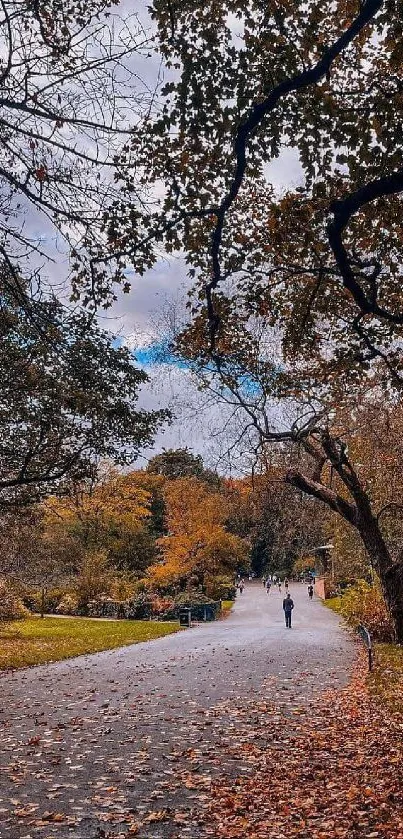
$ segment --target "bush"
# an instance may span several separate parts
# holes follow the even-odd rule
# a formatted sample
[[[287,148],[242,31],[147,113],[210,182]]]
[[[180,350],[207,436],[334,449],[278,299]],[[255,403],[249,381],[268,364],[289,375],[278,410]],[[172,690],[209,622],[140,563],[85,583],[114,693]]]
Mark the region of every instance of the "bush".
[[[356,628],[360,623],[366,627],[376,640],[384,642],[392,642],[394,637],[393,626],[379,584],[370,585],[363,580],[359,580],[356,584],[346,589],[341,599],[340,612],[348,623]]]
[[[106,596],[97,598],[88,602],[87,614],[91,617],[108,617],[116,619],[131,619],[135,620],[148,619],[153,616],[153,605],[151,596],[144,593],[128,600],[116,600]]]
[[[50,614],[56,613],[59,605],[66,593],[64,589],[54,588],[45,591],[44,604],[44,609],[45,613]],[[32,613],[41,613],[42,593],[36,590],[24,594],[23,599],[24,604]]]
[[[77,615],[79,611],[79,599],[77,595],[73,593],[68,593],[63,596],[56,609],[56,613],[64,615]]]
[[[29,616],[29,612],[22,602],[9,587],[5,581],[0,581],[0,622],[18,620],[23,619]]]
[[[217,576],[206,579],[206,594],[214,600],[234,600],[236,596],[236,587],[232,578],[225,576]]]
[[[171,597],[153,593],[151,595],[152,613],[157,617],[163,615],[174,607],[174,599]]]

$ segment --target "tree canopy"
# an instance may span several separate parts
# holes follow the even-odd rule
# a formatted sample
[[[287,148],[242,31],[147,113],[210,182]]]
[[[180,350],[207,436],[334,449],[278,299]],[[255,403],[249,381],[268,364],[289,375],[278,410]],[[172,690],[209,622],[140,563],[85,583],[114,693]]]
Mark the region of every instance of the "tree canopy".
[[[194,286],[189,302],[190,325],[179,338],[179,351],[195,364],[208,387],[216,371],[220,399],[240,407],[254,447],[271,444],[292,447],[287,481],[323,502],[356,528],[380,576],[399,636],[403,639],[403,565],[394,563],[380,526],[374,500],[348,450],[348,440],[354,432],[357,402],[370,387],[374,399],[400,391],[402,373],[401,240],[402,144],[402,20],[397,3],[389,0],[326,4],[311,0],[303,4],[277,0],[268,6],[257,0],[222,0],[201,5],[191,0],[166,4],[155,0],[151,10],[158,30],[158,47],[168,70],[160,108],[131,141],[148,182],[159,188],[161,197],[155,211],[132,222],[128,174],[121,170],[122,195],[110,215],[116,252],[141,272],[157,258],[161,240],[167,250],[181,249],[185,253]],[[284,148],[297,168],[297,184],[284,177],[280,189],[274,181],[274,161],[284,166]],[[271,406],[288,403],[287,412],[274,422]]]
[[[266,331],[281,328],[284,353],[296,357],[305,352],[327,378],[343,373],[349,378],[379,358],[389,374],[400,377],[400,353],[393,342],[401,333],[403,314],[399,308],[401,244],[398,222],[403,178],[401,170],[401,20],[396,3],[379,0],[341,4],[275,2],[268,8],[257,0],[206,3],[162,3],[155,1],[151,10],[158,29],[158,46],[168,71],[159,112],[134,134],[133,145],[150,183],[165,183],[165,193],[153,216],[141,217],[133,227],[127,177],[122,166],[122,196],[112,216],[120,252],[141,271],[157,256],[156,243],[162,239],[167,249],[183,248],[196,283],[201,303],[194,297],[194,308],[206,307],[203,340],[223,364],[228,358],[230,325],[247,328],[251,317],[263,318]],[[285,184],[282,192],[273,187],[271,164],[281,158],[284,147],[291,149],[300,169],[298,188]]]
[[[136,407],[140,387],[147,382],[146,374],[135,367],[131,353],[81,312],[70,313],[54,299],[31,302],[27,310],[24,300],[20,306],[6,284],[1,288],[0,305],[0,331],[2,342],[0,358],[0,376],[2,384],[0,400],[0,501],[2,505],[30,503],[56,490],[62,492],[67,482],[79,480],[92,473],[99,460],[109,458],[118,464],[130,463],[135,459],[141,447],[150,443],[156,429],[168,415],[163,411],[148,412]]]
[[[200,454],[195,455],[186,448],[182,449],[175,449],[165,450],[161,453],[156,455],[151,458],[147,466],[147,472],[151,474],[157,474],[165,477],[170,480],[178,478],[195,477],[219,488],[220,484],[220,478],[218,474],[212,470],[205,468],[202,458]]]

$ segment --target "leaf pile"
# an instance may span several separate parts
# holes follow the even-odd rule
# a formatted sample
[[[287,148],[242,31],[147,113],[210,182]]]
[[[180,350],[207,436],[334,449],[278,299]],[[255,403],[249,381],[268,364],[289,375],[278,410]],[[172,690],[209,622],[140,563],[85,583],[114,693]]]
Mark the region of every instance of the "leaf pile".
[[[381,705],[368,691],[364,674],[358,673],[351,684],[340,692],[328,693],[310,714],[295,708],[288,719],[286,714],[266,719],[268,746],[257,753],[245,744],[243,759],[255,764],[252,776],[237,778],[235,782],[226,780],[213,784],[209,812],[210,825],[205,827],[203,835],[231,839],[246,837],[250,839],[329,839],[333,836],[342,839],[403,839],[403,722],[400,715]]]

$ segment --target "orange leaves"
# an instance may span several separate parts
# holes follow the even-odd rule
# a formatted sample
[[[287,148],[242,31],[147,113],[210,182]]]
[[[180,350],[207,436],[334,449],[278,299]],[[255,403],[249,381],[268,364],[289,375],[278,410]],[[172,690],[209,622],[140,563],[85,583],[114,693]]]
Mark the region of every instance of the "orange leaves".
[[[149,571],[151,579],[155,582],[167,585],[195,574],[202,583],[205,573],[214,575],[233,570],[245,557],[246,549],[243,541],[226,530],[224,523],[228,510],[226,494],[213,491],[205,482],[192,478],[183,478],[167,483],[165,491],[167,536],[160,539],[159,544],[165,563],[156,565]]]
[[[372,839],[403,839],[403,792],[401,781],[403,759],[400,716],[370,698],[363,679],[357,674],[351,686],[323,697],[309,711],[306,707],[302,720],[294,720],[286,713],[272,717],[266,713],[265,722],[271,733],[271,741],[281,743],[280,748],[273,748],[269,742],[259,753],[245,752],[242,759],[250,765],[251,773],[237,778],[236,782],[223,778],[214,786],[209,813],[220,839],[237,839],[246,836],[256,839]]]

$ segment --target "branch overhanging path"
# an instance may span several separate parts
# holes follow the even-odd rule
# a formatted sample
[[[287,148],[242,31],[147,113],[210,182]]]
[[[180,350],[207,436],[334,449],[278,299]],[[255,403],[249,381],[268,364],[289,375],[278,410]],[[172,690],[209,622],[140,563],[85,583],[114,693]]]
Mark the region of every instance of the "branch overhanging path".
[[[236,161],[233,179],[229,189],[218,208],[211,211],[216,217],[216,223],[212,234],[211,249],[212,279],[205,287],[205,291],[210,332],[211,347],[214,352],[220,319],[215,309],[213,295],[222,280],[221,263],[221,248],[226,216],[238,195],[244,179],[247,167],[247,150],[249,141],[266,116],[273,111],[282,98],[292,92],[296,92],[317,83],[329,72],[334,61],[374,18],[383,5],[383,0],[367,0],[357,17],[333,45],[326,50],[318,62],[312,67],[285,80],[275,87],[262,102],[254,105],[247,119],[239,126],[234,144],[234,150]]]

